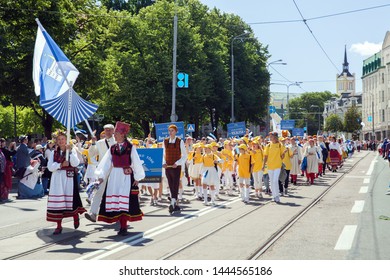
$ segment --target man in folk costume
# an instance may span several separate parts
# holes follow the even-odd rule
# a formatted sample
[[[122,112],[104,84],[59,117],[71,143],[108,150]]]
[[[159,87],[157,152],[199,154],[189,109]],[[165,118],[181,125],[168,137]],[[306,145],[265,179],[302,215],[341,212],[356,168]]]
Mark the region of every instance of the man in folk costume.
[[[77,154],[76,149],[67,144],[67,137],[65,132],[59,131],[55,134],[57,148],[50,154],[47,167],[52,174],[48,198],[47,211],[47,221],[56,222],[57,226],[53,234],[56,235],[61,234],[62,230],[62,219],[68,217],[73,217],[74,221],[74,227],[76,230],[79,226],[79,214],[86,212],[82,204],[79,191],[77,176],[77,167],[79,164],[79,160]],[[69,150],[69,160],[66,159],[66,150]]]
[[[139,206],[138,193],[139,195],[138,182],[145,178],[145,173],[142,163],[136,150],[126,137],[130,130],[130,125],[122,122],[117,122],[115,128],[114,136],[117,143],[110,147],[100,162],[95,173],[100,183],[106,184],[98,217],[98,221],[102,221],[108,223],[120,222],[120,229],[118,234],[124,236],[128,234],[127,229],[127,221],[137,221],[142,220],[143,214]]]
[[[176,125],[173,124],[168,127],[169,137],[164,139],[163,152],[163,167],[165,171],[168,183],[170,190],[171,199],[171,203],[169,207],[169,212],[177,211],[181,210],[178,204],[178,193],[180,181],[181,169],[187,158],[187,154],[183,140],[176,136],[178,129]]]
[[[111,124],[107,124],[104,126],[104,130],[101,134],[102,138],[96,142],[96,137],[92,137],[91,146],[88,150],[88,154],[90,158],[98,158],[98,164],[102,160],[104,156],[111,146],[115,144],[116,142],[113,136],[114,130],[114,126]],[[89,221],[96,222],[97,215],[99,211],[99,208],[101,204],[102,198],[105,188],[105,182],[97,190],[92,197],[90,211],[84,215]]]

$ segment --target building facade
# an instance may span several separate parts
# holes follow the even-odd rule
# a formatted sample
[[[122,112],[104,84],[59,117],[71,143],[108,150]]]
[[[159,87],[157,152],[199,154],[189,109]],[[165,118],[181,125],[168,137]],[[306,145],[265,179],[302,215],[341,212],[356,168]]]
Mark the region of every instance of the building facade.
[[[343,67],[341,74],[336,74],[336,92],[339,97],[334,97],[330,100],[324,103],[324,110],[323,114],[324,122],[324,128],[325,126],[326,118],[333,114],[338,115],[343,121],[344,115],[347,111],[347,110],[353,106],[357,107],[360,112],[362,109],[362,93],[356,93],[356,84],[355,73],[351,74],[349,70],[349,65],[347,57],[346,47],[345,47]]]
[[[362,81],[363,97],[362,119],[364,124],[362,131],[365,140],[376,140],[380,141],[390,137],[390,73],[390,32],[388,31],[383,42],[381,51],[368,58],[363,61]]]

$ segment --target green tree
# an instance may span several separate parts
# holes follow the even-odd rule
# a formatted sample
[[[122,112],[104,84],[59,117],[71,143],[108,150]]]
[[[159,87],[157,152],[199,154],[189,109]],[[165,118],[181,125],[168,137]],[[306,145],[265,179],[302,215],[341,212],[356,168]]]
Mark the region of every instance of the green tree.
[[[344,128],[342,119],[336,114],[331,114],[330,116],[326,118],[325,123],[325,131],[337,133],[343,131],[343,127]]]
[[[356,106],[351,106],[346,112],[344,116],[344,121],[343,123],[344,127],[344,131],[349,133],[353,133],[361,129],[361,124],[360,124],[362,119],[361,112],[360,113]]]
[[[307,127],[308,135],[315,134],[318,129],[318,113],[320,116],[320,124],[324,123],[322,113],[324,110],[324,102],[328,101],[335,95],[328,91],[323,92],[310,92],[304,93],[298,97],[289,100],[289,119],[296,119],[296,127]]]

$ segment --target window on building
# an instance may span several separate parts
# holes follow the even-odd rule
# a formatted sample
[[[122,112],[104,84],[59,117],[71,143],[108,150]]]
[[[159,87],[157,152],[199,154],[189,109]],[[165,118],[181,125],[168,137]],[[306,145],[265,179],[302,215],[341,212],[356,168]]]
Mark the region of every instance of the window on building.
[[[352,90],[353,90],[353,82],[349,82],[349,88],[347,89]]]
[[[382,72],[382,84],[386,83],[385,82],[384,72],[383,74]]]
[[[341,80],[338,84],[338,89],[339,91],[343,90],[343,83]]]
[[[382,112],[381,117],[381,122],[385,122],[385,110],[384,109],[380,110],[382,111],[381,114]]]

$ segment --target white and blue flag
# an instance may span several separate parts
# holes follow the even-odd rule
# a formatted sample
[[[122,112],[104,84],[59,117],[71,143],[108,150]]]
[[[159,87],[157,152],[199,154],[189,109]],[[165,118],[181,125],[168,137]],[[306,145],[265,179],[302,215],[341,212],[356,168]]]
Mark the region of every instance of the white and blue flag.
[[[51,115],[70,130],[70,128],[83,121],[86,120],[96,112],[98,106],[83,99],[73,90],[73,86],[78,76],[79,72],[76,68],[70,61],[43,27],[37,19],[38,27],[37,36],[35,44],[33,63],[33,78],[36,96],[40,96],[40,105]]]
[[[49,100],[57,97],[68,91],[70,86],[74,84],[78,76],[79,72],[73,64],[69,60],[47,32],[42,26],[42,25],[38,23],[37,37],[35,44],[33,63],[33,78],[36,96],[40,96],[40,101]]]

